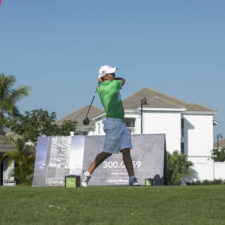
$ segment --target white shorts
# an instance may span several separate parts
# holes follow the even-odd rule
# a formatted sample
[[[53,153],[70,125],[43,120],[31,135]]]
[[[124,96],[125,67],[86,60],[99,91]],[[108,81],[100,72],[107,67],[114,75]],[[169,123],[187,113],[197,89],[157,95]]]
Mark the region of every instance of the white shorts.
[[[104,146],[104,152],[107,152],[112,154],[116,154],[120,152],[122,150],[128,148],[132,148],[131,137],[130,133],[127,128],[125,123],[124,120],[116,118],[106,118],[106,120],[104,124],[104,131],[106,134]]]

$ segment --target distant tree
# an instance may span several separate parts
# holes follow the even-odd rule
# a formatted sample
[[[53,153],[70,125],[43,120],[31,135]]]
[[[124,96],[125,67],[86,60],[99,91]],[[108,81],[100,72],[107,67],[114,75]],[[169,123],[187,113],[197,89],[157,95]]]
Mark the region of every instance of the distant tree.
[[[68,121],[62,121],[64,122],[60,125],[58,125],[58,130],[56,134],[56,135],[61,136],[66,136],[70,135],[70,132],[74,132],[76,131],[76,127],[77,123],[76,121],[66,120]]]
[[[9,121],[9,125],[11,130],[16,133],[23,136],[26,141],[31,141],[36,144],[38,136],[46,135],[47,136],[66,136],[70,135],[70,132],[76,130],[76,122],[72,121],[64,121],[62,125],[60,125],[56,124],[56,114],[57,113],[53,112],[49,114],[48,111],[41,109],[35,109],[37,110],[33,110],[30,112],[26,111],[25,113],[18,118],[15,119],[15,118]]]
[[[166,153],[167,161],[167,174],[168,184],[171,185],[180,185],[181,183],[181,179],[183,176],[190,175],[189,168],[189,167],[193,165],[192,162],[188,161],[187,160],[187,155],[185,154],[181,154],[177,151],[174,151],[172,155],[168,152]]]
[[[20,184],[30,185],[32,183],[34,168],[34,160],[35,158],[34,147],[26,144],[26,142],[24,138],[17,135],[12,135],[14,136],[8,136],[10,141],[14,146],[16,150],[8,151],[4,153],[1,159],[2,161],[6,156],[7,158],[8,165],[11,165],[11,163],[15,163],[14,169],[12,171],[10,175],[10,177],[14,177],[15,178],[17,183]]]
[[[211,157],[214,161],[219,162],[224,162],[225,160],[225,148],[221,148],[223,149],[214,149],[213,148]]]
[[[5,76],[4,74],[0,74],[0,134],[4,134],[4,129],[6,125],[8,117],[13,118],[14,118],[19,116],[20,114],[18,109],[16,105],[17,102],[29,94],[30,90],[31,89],[27,86],[21,86],[16,89],[13,88],[13,86],[16,82],[16,78],[13,76]]]

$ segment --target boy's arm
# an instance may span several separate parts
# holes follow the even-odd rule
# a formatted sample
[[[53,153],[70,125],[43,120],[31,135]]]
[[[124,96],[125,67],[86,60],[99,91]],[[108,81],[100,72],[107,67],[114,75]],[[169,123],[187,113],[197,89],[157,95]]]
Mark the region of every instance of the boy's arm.
[[[102,78],[99,78],[98,80],[98,84],[99,84],[103,81]]]
[[[125,83],[125,79],[117,77],[116,76],[115,80],[121,80],[122,81],[122,85],[126,84]]]

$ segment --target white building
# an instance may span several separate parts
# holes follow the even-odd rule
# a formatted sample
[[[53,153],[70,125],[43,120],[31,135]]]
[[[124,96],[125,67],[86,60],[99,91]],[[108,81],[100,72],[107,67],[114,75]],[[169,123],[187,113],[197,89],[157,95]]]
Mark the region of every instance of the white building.
[[[211,158],[211,152],[213,148],[213,127],[215,124],[213,118],[216,113],[216,110],[194,103],[187,103],[157,91],[151,88],[144,88],[123,101],[125,112],[125,121],[132,134],[141,134],[141,129],[143,134],[166,134],[166,142],[167,150],[171,153],[176,150],[180,152],[188,155],[188,160],[192,161],[194,164],[193,168],[196,179],[206,179],[225,178],[220,176],[218,178],[215,174],[215,167]],[[103,127],[105,119],[105,112],[95,107],[90,110],[92,110],[89,119],[92,118],[90,125],[85,127],[82,123],[87,110],[87,106],[75,112],[66,117],[62,118],[59,122],[69,119],[78,121],[78,133],[81,131],[83,135],[85,128],[87,135],[104,135]],[[145,105],[140,102],[144,103],[144,99],[146,100]],[[213,167],[213,172],[209,167]]]
[[[60,186],[64,185],[64,181],[60,178],[63,177],[69,174],[69,166],[71,142],[71,138],[70,136],[64,137],[66,136],[58,136],[56,137],[49,137],[48,142],[48,149],[47,153],[46,168],[47,172],[46,173],[46,183],[47,185],[56,186]]]

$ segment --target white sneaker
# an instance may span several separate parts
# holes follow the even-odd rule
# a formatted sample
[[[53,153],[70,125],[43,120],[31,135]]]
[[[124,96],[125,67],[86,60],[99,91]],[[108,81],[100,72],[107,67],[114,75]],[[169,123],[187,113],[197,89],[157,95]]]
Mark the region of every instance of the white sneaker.
[[[139,184],[134,176],[133,178],[129,178],[129,185],[132,186],[139,186]]]
[[[83,171],[82,175],[81,176],[81,186],[83,187],[87,187],[88,185],[89,179],[90,181],[91,176],[88,171]]]

